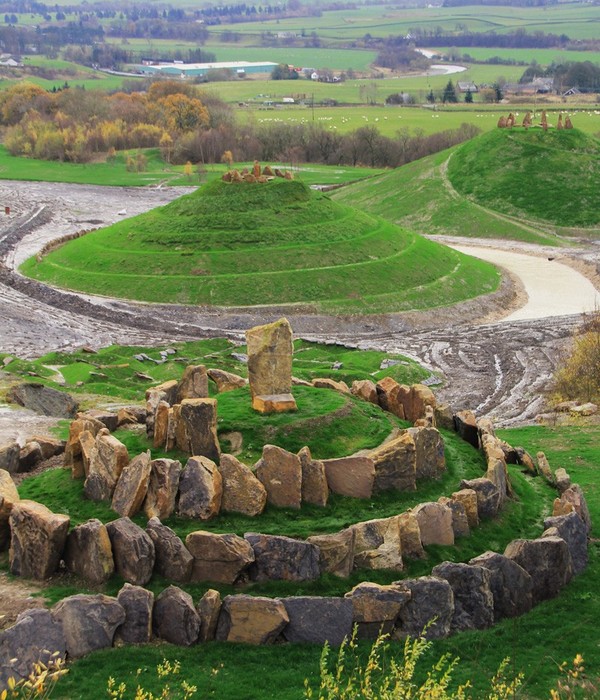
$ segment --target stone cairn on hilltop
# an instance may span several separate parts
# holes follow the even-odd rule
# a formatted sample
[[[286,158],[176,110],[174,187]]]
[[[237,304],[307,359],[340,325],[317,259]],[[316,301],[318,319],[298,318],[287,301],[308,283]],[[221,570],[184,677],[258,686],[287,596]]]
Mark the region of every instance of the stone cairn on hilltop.
[[[263,169],[258,161],[254,161],[252,169],[244,168],[241,172],[236,169],[232,169],[226,172],[222,177],[222,181],[232,183],[238,182],[259,183],[265,183],[271,181],[276,177],[290,180],[294,179],[293,173],[287,170],[283,171],[278,168],[273,169],[267,164]]]
[[[516,124],[516,119],[512,112],[507,117],[503,115],[498,119],[497,126],[499,128],[513,128]],[[557,130],[572,129],[573,125],[569,116],[566,116],[564,122],[562,113],[560,113],[558,118],[557,127],[556,125]],[[541,112],[540,121],[540,125],[543,130],[547,131],[549,127],[546,110]],[[526,130],[532,126],[532,117],[530,112],[528,111],[525,115],[522,122],[522,127]]]

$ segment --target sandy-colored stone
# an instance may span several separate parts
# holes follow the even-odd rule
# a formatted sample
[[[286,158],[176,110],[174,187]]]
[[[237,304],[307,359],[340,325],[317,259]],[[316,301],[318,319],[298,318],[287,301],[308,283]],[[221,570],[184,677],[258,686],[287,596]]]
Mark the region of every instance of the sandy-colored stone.
[[[182,377],[178,384],[177,391],[177,403],[181,403],[184,399],[205,398],[209,397],[208,388],[208,377],[205,365],[188,365],[185,369]]]
[[[200,634],[198,640],[201,643],[214,640],[216,635],[216,631],[220,612],[222,604],[221,595],[217,590],[212,589],[208,589],[202,597],[199,602],[196,609],[200,618],[201,625]]]
[[[407,419],[414,423],[419,419],[426,418],[427,412],[427,407],[435,408],[436,403],[435,396],[430,388],[422,384],[414,384],[411,387],[409,408],[405,404],[405,414]]]
[[[151,456],[149,450],[134,457],[121,473],[113,494],[112,509],[122,516],[132,517],[140,510],[146,497],[151,471]]]
[[[196,582],[209,581],[219,583],[232,584],[239,576],[254,560],[254,553],[251,545],[244,539],[234,534],[219,534],[203,531],[196,531],[187,535],[185,543],[187,548],[194,558],[191,581]]]
[[[299,509],[301,504],[302,467],[298,456],[274,445],[264,445],[262,457],[255,466],[254,473],[266,489],[268,502],[277,507]]]
[[[234,596],[226,596],[223,602],[216,633],[217,641],[237,642],[257,645],[272,644],[290,621],[283,602],[277,599],[245,595],[236,595]]]
[[[386,634],[392,633],[401,608],[410,600],[411,595],[409,591],[401,589],[394,585],[380,585],[376,583],[365,582],[357,585],[352,590],[345,594],[345,598],[350,599],[353,606],[353,621],[358,627],[358,637],[374,639],[381,633]]]
[[[76,420],[72,421],[69,427],[69,435],[65,449],[65,454],[64,463],[65,467],[71,469],[73,478],[82,478],[88,474],[85,472],[81,456],[81,447],[79,441],[80,435],[85,431],[89,431],[94,438],[99,432],[105,428],[104,424],[100,421],[81,414]]]
[[[264,396],[280,394],[291,394],[291,385],[293,342],[292,328],[286,318],[282,318],[272,323],[254,327],[246,331],[246,335],[248,359],[248,372],[251,396]]]
[[[108,580],[115,570],[111,544],[107,529],[101,521],[96,519],[92,519],[72,529],[68,536],[64,557],[65,563],[68,570],[85,580],[93,584],[101,584]]]
[[[349,388],[347,384],[343,381],[337,381],[327,377],[321,377],[319,378],[315,378],[311,380],[311,385],[316,388],[323,389],[329,389],[343,394],[347,394],[351,393]]]
[[[178,513],[184,517],[206,520],[216,516],[220,511],[222,495],[222,477],[215,463],[211,460],[202,456],[192,456],[188,461],[180,476],[179,485],[179,494]]]
[[[469,528],[473,529],[479,525],[479,521],[477,497],[477,492],[472,489],[462,489],[452,494],[452,499],[462,504],[465,510]]]
[[[175,506],[182,466],[179,461],[170,459],[157,459],[152,461],[147,492],[143,507],[147,518],[157,517],[161,520],[169,518],[175,510]]]
[[[9,518],[14,504],[20,500],[20,496],[9,472],[4,469],[0,469],[0,551],[4,550],[7,546],[10,539],[10,535]]]
[[[469,410],[464,410],[456,413],[454,419],[456,431],[462,439],[468,442],[476,448],[479,448],[479,434],[477,426],[477,420],[474,413]]]
[[[357,523],[351,526],[355,533],[355,539],[354,550],[356,567],[372,569],[389,569],[401,571],[403,567],[399,515],[388,518],[378,519]]]
[[[421,535],[421,540],[424,546],[435,544],[436,545],[454,545],[454,536],[452,512],[450,508],[439,503],[430,502],[420,504],[412,510],[418,522]]]
[[[455,538],[469,536],[470,534],[470,529],[465,508],[461,501],[445,497],[440,497],[438,500],[439,503],[449,508],[452,512],[452,526]]]
[[[444,441],[438,430],[433,427],[428,426],[426,427],[417,427],[409,428],[406,432],[412,437],[415,447],[415,467],[417,479],[438,479],[446,472],[445,449]]]
[[[376,387],[378,398],[378,402],[382,409],[391,413],[402,419],[406,418],[403,404],[399,396],[400,386],[392,377],[385,377],[377,382]]]
[[[255,395],[252,399],[252,408],[258,412],[264,414],[290,412],[297,411],[297,405],[292,393],[283,393],[285,394]]]
[[[307,538],[307,542],[316,545],[319,549],[319,566],[322,572],[330,573],[342,578],[348,578],[352,571],[354,563],[354,553],[355,531],[351,526],[339,532],[331,534],[315,535]]]
[[[375,472],[374,491],[381,491],[393,489],[400,491],[416,491],[416,445],[413,437],[410,433],[406,432],[396,438],[385,443],[368,454],[373,461]]]
[[[378,405],[379,401],[376,384],[370,380],[354,380],[350,389],[352,394],[368,402]]]
[[[218,393],[221,393],[234,390],[245,386],[248,384],[248,380],[236,374],[215,368],[207,369],[208,376],[216,383]]]
[[[551,469],[547,458],[544,452],[540,451],[536,454],[537,460],[537,465],[539,474],[551,485],[554,486],[556,485],[555,477]]]
[[[170,406],[166,401],[159,401],[154,413],[154,427],[153,444],[154,448],[165,448],[167,443],[168,428],[169,424]]]
[[[221,507],[222,511],[241,513],[252,517],[260,514],[264,510],[267,500],[267,491],[261,482],[254,474],[251,469],[230,454],[222,454],[219,467],[222,479],[222,494]]]
[[[309,447],[304,447],[297,453],[300,460],[302,473],[302,483],[301,487],[302,501],[310,504],[325,507],[327,503],[329,492],[323,461],[313,459]]]
[[[333,459],[323,460],[329,490],[340,495],[366,499],[372,496],[375,477],[375,466],[372,458],[363,456],[352,456]]]
[[[425,558],[426,554],[423,548],[418,520],[410,510],[397,516],[400,534],[402,556],[413,559],[420,559]]]
[[[200,399],[185,399],[181,402],[177,425],[175,432],[177,445],[179,449],[192,455],[201,455],[215,461],[219,461],[220,449],[217,433],[217,399],[202,398]]]
[[[126,446],[110,434],[101,434],[97,436],[90,458],[89,472],[85,481],[84,488],[85,495],[92,500],[111,500],[117,482],[123,469],[129,462],[129,456]]]

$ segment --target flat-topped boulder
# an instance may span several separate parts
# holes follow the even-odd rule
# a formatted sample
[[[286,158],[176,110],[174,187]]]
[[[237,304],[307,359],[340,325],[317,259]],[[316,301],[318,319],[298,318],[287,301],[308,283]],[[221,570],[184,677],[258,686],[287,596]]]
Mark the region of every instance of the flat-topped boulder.
[[[317,579],[320,575],[319,556],[319,548],[313,543],[282,536],[253,533],[247,533],[243,536],[252,548],[254,555],[254,561],[249,570],[250,579],[257,581],[280,580],[293,581],[309,581]]]
[[[257,645],[271,644],[275,642],[289,621],[288,612],[280,599],[246,595],[227,595],[223,600],[215,637],[217,641],[236,642]]]
[[[352,602],[353,610],[353,622],[357,625],[359,638],[374,639],[381,634],[392,634],[401,609],[410,599],[411,595],[408,590],[403,590],[395,585],[382,585],[375,583],[365,582],[357,585],[344,596]]]
[[[190,581],[197,582],[207,581],[218,583],[232,584],[254,561],[255,557],[252,546],[244,539],[234,534],[220,534],[204,531],[195,531],[187,535],[185,544],[194,559]]]
[[[297,410],[297,404],[295,399],[291,393],[281,393],[279,394],[255,395],[252,399],[252,408],[258,412],[264,414],[291,412]]]
[[[350,456],[348,457],[336,458],[323,460],[329,490],[340,495],[366,499],[372,496],[375,478],[375,467],[373,459],[369,456]]]
[[[214,461],[218,461],[220,456],[220,447],[217,435],[217,399],[203,398],[196,399],[185,399],[181,402],[174,430],[176,445],[179,449],[192,455],[198,455],[206,457]]]

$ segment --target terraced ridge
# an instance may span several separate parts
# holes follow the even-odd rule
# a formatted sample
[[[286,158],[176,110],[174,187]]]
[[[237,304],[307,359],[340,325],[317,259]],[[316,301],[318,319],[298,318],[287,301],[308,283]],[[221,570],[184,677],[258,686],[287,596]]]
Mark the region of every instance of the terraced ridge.
[[[310,190],[300,181],[275,180],[265,184],[214,182],[165,206],[78,238],[49,253],[41,262],[31,258],[21,268],[26,275],[63,287],[85,292],[151,302],[167,302],[222,307],[283,306],[290,305],[332,313],[375,313],[419,309],[446,305],[496,290],[500,277],[491,265],[478,261],[398,227],[375,216],[355,210]]]

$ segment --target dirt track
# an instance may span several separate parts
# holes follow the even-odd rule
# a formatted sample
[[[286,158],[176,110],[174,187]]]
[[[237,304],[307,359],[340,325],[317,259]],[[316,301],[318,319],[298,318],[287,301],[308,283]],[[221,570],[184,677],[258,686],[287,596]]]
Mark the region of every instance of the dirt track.
[[[11,206],[11,215],[0,218],[0,349],[30,358],[53,349],[68,349],[85,345],[100,346],[112,343],[151,344],[179,339],[223,335],[239,337],[245,328],[287,313],[298,336],[331,342],[341,342],[409,354],[445,376],[446,384],[439,392],[441,399],[450,401],[456,408],[469,407],[494,417],[500,425],[529,421],[541,410],[541,398],[560,352],[579,319],[577,315],[515,322],[482,323],[482,319],[498,318],[524,303],[523,289],[507,275],[502,290],[489,298],[430,313],[354,318],[316,316],[307,310],[246,309],[219,311],[190,307],[140,304],[67,293],[24,279],[14,269],[48,241],[83,228],[105,225],[122,218],[123,209],[128,217],[167,202],[183,193],[181,189],[105,188],[48,183],[0,182],[1,204]],[[588,264],[596,259],[595,251],[584,254]]]

